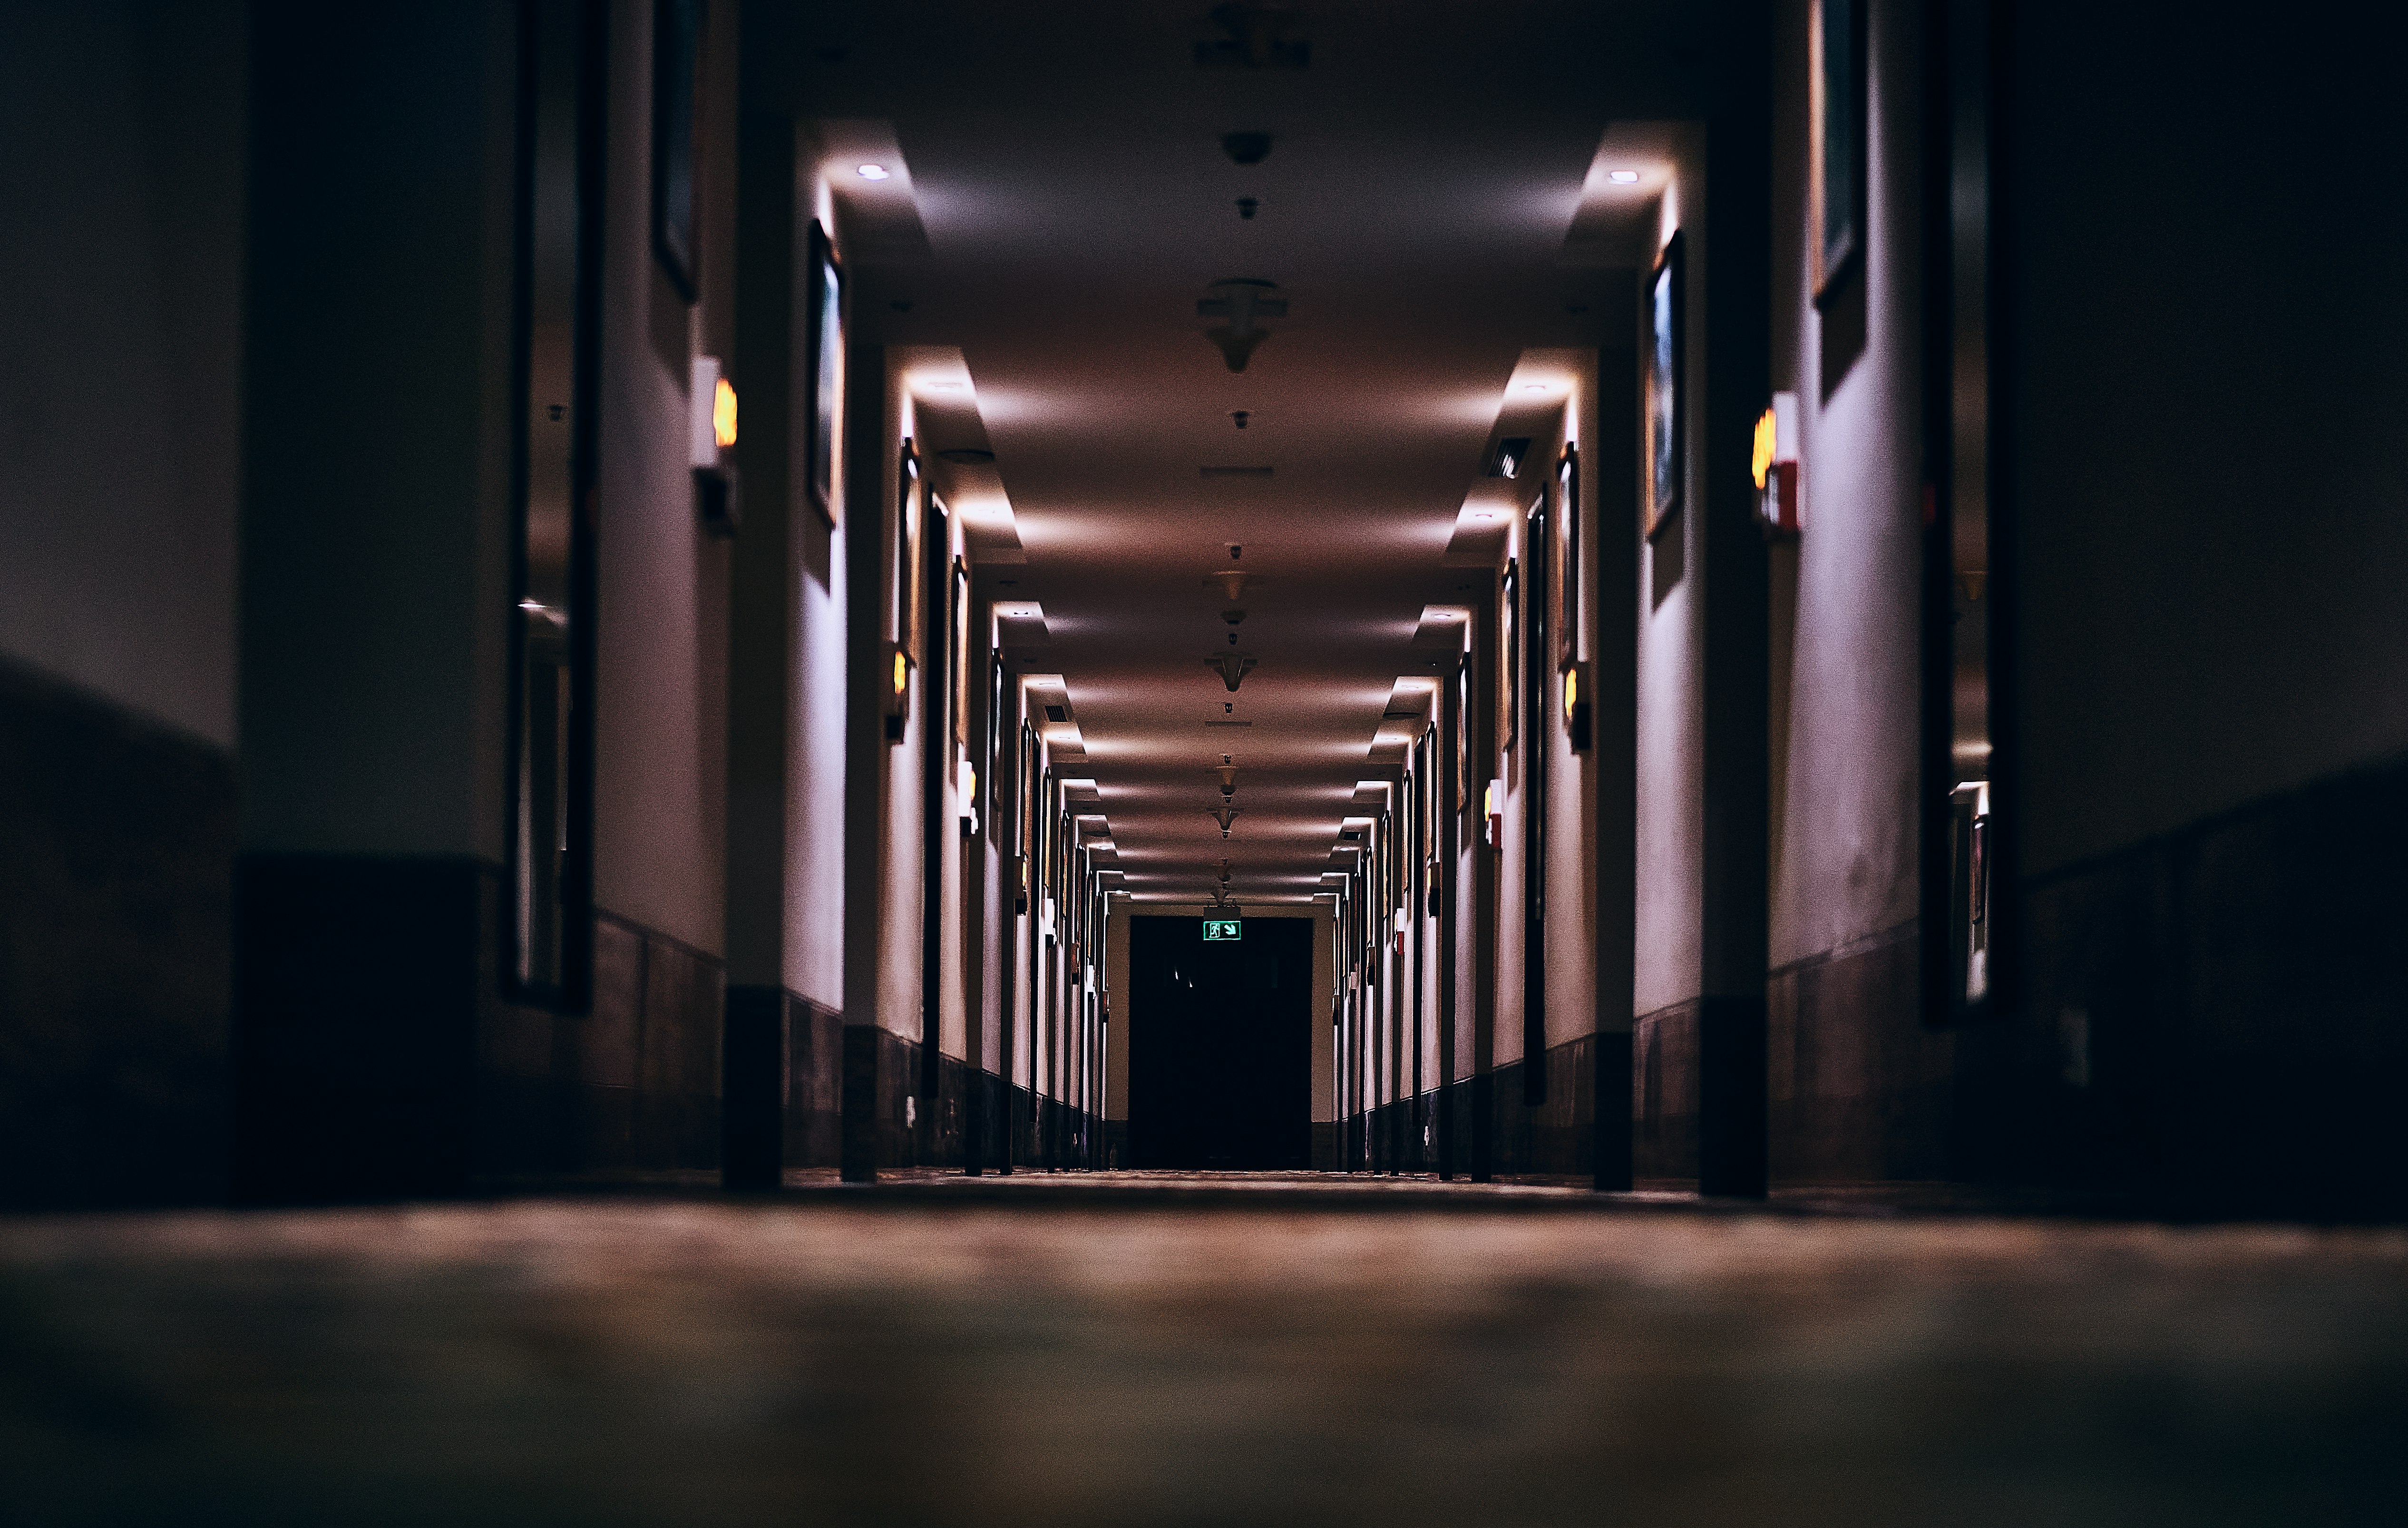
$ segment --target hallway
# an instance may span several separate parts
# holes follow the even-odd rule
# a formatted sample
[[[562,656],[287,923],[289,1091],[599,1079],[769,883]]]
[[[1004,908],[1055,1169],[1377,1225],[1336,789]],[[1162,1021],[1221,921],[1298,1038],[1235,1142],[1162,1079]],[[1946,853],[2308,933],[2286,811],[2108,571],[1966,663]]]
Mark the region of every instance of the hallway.
[[[0,39],[0,1520],[39,1522],[875,1522],[2392,1523],[2408,1415],[2408,205],[2385,180],[2401,135],[2388,13],[2315,0],[2247,26],[2116,0],[7,0]]]

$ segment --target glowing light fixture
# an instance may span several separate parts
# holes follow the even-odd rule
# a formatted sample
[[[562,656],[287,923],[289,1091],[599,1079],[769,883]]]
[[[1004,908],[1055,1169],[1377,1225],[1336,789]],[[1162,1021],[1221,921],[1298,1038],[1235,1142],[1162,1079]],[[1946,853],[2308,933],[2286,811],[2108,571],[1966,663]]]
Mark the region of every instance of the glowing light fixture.
[[[1794,393],[1774,394],[1770,406],[1760,416],[1754,434],[1751,467],[1753,480],[1759,492],[1759,511],[1768,534],[1794,534],[1802,529],[1802,508],[1800,503],[1798,399]]]
[[[1586,753],[1592,747],[1594,732],[1591,702],[1584,697],[1586,662],[1576,660],[1567,665],[1563,671],[1563,718],[1569,745],[1576,753]]]
[[[862,179],[873,181],[882,181],[889,179],[889,172],[882,166],[872,163],[866,163],[858,166],[857,172]]]
[[[713,395],[712,411],[712,430],[717,446],[723,450],[738,444],[738,398],[731,383],[723,376],[717,380]]]
[[[1640,173],[1634,170],[1621,169],[1609,172],[1608,178],[1611,182],[1625,185],[1637,183],[1641,178]]]
[[[899,697],[906,692],[908,681],[908,660],[906,655],[898,649],[894,657],[892,684],[894,693]]]
[[[737,440],[737,396],[717,357],[696,356],[692,358],[689,383],[689,456],[698,517],[715,536],[733,535],[740,519],[740,498],[735,466],[722,455]]]

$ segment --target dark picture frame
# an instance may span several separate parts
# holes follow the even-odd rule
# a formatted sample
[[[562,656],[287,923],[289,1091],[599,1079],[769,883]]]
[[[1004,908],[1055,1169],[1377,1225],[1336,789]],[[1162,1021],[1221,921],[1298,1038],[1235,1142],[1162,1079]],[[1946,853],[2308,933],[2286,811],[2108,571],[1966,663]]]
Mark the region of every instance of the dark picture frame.
[[[806,431],[807,467],[805,476],[811,502],[832,530],[839,526],[838,499],[834,487],[837,422],[840,400],[843,341],[842,273],[824,230],[815,219],[810,225],[808,243],[808,313],[811,416]]]
[[[1861,258],[1866,210],[1867,152],[1867,0],[1816,0],[1813,27],[1813,142],[1815,294],[1819,305],[1854,272]]]
[[[1555,541],[1556,551],[1549,584],[1556,591],[1555,601],[1558,616],[1555,652],[1558,670],[1568,668],[1580,659],[1582,632],[1581,521],[1577,447],[1568,443],[1557,460],[1555,476]]]
[[[890,639],[915,669],[924,663],[922,571],[919,559],[921,525],[925,517],[925,478],[915,442],[908,439],[902,444],[897,468],[898,488],[892,539]]]
[[[1455,672],[1451,721],[1455,783],[1454,809],[1458,814],[1464,813],[1469,805],[1469,769],[1472,712],[1471,659],[1469,654],[1458,652]]]
[[[651,192],[651,227],[653,252],[673,286],[689,304],[698,297],[699,251],[696,121],[704,0],[654,0]]]
[[[1518,715],[1521,688],[1521,630],[1525,613],[1520,610],[1521,587],[1519,558],[1508,558],[1499,586],[1498,695],[1500,716],[1498,749],[1500,755],[1513,748],[1518,738]]]
[[[1684,238],[1676,231],[1659,254],[1649,279],[1647,324],[1648,346],[1645,388],[1647,488],[1645,533],[1652,540],[1682,508],[1685,486],[1684,308]]]
[[[968,657],[972,648],[971,616],[973,608],[970,573],[966,558],[958,555],[950,555],[949,661],[953,693],[953,739],[967,757],[969,721],[973,703],[972,674]]]

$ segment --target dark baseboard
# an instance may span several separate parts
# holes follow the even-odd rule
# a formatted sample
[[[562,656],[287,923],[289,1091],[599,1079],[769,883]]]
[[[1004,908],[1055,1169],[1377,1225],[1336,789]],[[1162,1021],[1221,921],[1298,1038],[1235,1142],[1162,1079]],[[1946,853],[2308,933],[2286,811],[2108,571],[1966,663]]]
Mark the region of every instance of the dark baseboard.
[[[592,1011],[570,1016],[507,1000],[501,980],[499,868],[469,858],[247,855],[237,876],[236,1193],[256,1203],[460,1195],[486,1177],[599,1176],[720,1167],[724,982],[717,959],[608,913],[597,915]]]
[[[146,722],[107,701],[13,664],[0,661],[0,1205],[22,1208],[208,1203],[225,1194],[228,1167],[232,965],[237,790],[233,760],[220,748]]]
[[[949,1055],[939,1055],[935,1095],[922,1095],[924,1054],[921,1044],[880,1026],[838,1026],[847,1068],[842,1077],[843,1176],[862,1181],[887,1168],[998,1172],[1096,1170],[1126,1158],[1126,1122],[1103,1120],[1051,1099],[1033,1102],[1028,1090]],[[788,1159],[789,1167],[830,1165],[831,1160],[810,1153]]]
[[[1329,1172],[1341,1171],[1342,1127],[1338,1121],[1315,1120],[1312,1128],[1312,1166],[1314,1171]]]
[[[2161,1198],[2224,1210],[2392,1216],[2408,1209],[2408,1119],[2399,1097],[2408,1079],[2408,962],[2400,956],[2408,917],[2408,825],[2397,804],[2408,785],[2408,763],[2397,762],[2289,791],[2040,880],[2026,889],[2020,1010],[1999,1024],[1963,1029],[1955,1098],[1964,1149],[1984,1175],[2075,1187],[2136,1188]]]
[[[1766,984],[1767,1088],[1772,1177],[1794,1182],[1930,1181],[1963,1176],[1971,1168],[1952,1144],[1951,1095],[1959,1049],[1957,1034],[1925,1026],[1920,1008],[1918,923],[1911,921],[1839,951],[1776,970]]]

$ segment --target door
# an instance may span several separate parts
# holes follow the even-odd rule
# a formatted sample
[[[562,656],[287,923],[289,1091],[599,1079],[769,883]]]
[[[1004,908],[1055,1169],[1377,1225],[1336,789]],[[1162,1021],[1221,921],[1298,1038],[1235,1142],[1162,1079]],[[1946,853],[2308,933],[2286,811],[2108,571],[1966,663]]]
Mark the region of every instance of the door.
[[[1310,1166],[1312,919],[1251,918],[1221,922],[1220,931],[1238,935],[1207,941],[1200,917],[1141,916],[1131,919],[1129,1127],[1131,1163],[1136,1167],[1236,1170],[1303,1170]]]

